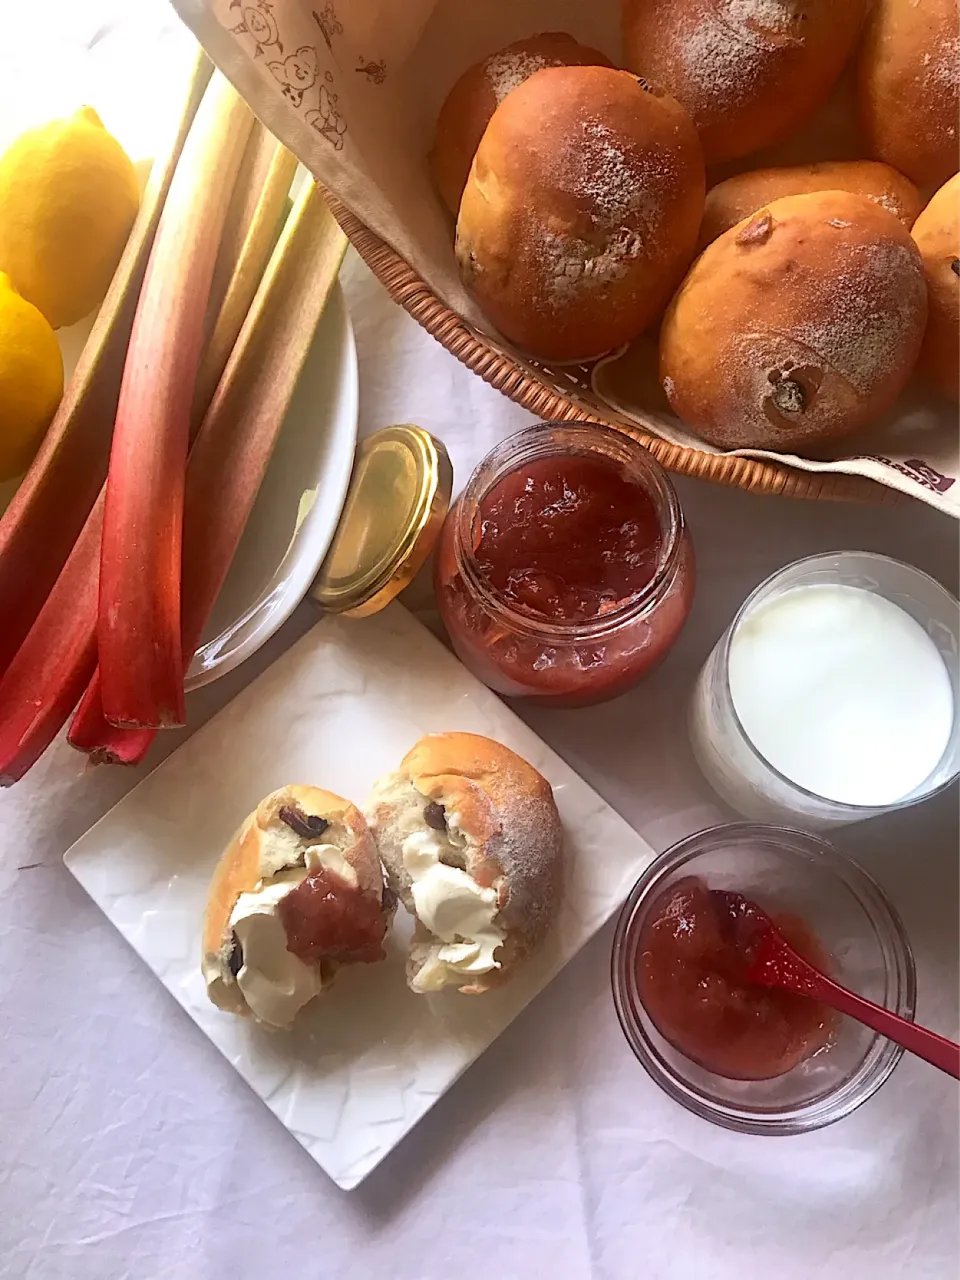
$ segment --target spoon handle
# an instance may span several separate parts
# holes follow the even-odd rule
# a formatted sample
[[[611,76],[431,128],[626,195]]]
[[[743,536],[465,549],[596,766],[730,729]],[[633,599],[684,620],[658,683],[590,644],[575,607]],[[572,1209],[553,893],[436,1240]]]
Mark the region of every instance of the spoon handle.
[[[960,1045],[945,1038],[857,995],[821,974],[811,966],[805,988],[808,994],[865,1024],[955,1078],[960,1080]]]

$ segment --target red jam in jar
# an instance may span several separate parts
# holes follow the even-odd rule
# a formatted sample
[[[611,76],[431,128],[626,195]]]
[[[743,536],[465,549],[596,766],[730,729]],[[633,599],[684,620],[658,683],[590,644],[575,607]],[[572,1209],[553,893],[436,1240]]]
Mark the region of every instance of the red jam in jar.
[[[621,694],[660,662],[677,638],[691,606],[694,583],[693,551],[673,488],[653,459],[624,434],[602,427],[542,425],[514,436],[485,458],[446,519],[438,549],[435,584],[440,611],[458,657],[486,684],[502,694],[532,698],[551,705],[576,706],[599,702]]]
[[[638,993],[646,1011],[662,1036],[677,1050],[707,1070],[729,1079],[764,1080],[783,1075],[827,1046],[833,1040],[838,1019],[833,1010],[808,997],[775,988],[752,985],[744,980],[751,938],[757,928],[747,899],[710,888],[696,876],[677,881],[651,904],[640,930],[636,962]],[[826,954],[806,924],[797,915],[769,913],[769,917],[795,951],[822,970],[829,968]]]

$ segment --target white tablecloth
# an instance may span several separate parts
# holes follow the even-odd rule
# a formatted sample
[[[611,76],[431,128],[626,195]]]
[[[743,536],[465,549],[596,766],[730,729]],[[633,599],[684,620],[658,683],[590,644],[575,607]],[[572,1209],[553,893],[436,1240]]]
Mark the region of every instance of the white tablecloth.
[[[270,1115],[91,904],[59,862],[65,848],[137,781],[141,771],[83,771],[80,758],[60,742],[22,785],[0,796],[0,1275],[35,1280],[367,1279],[446,1280],[455,1275],[571,1280],[807,1280],[875,1280],[875,1276],[944,1280],[958,1269],[958,1097],[956,1085],[919,1061],[905,1060],[876,1098],[838,1126],[809,1136],[775,1140],[729,1134],[687,1114],[658,1091],[633,1060],[616,1024],[608,989],[609,928],[602,932],[356,1192],[340,1193]],[[912,561],[957,591],[956,526],[920,505],[889,511],[771,500],[679,481],[699,555],[700,589],[688,628],[666,664],[650,682],[606,708],[524,713],[531,724],[658,848],[723,816],[692,764],[682,728],[685,703],[694,673],[744,595],[767,573],[798,556],[843,546],[881,551]],[[461,482],[484,450],[530,418],[460,366],[392,303],[351,252],[342,273],[360,348],[362,432],[400,421],[415,421],[445,439]],[[954,790],[921,808],[840,833],[836,843],[862,860],[893,894],[918,956],[919,1020],[955,1038],[958,1024],[958,812]],[[310,625],[317,615],[305,604],[269,645],[237,672],[190,699],[192,728],[207,718]],[[429,618],[429,590],[421,580],[407,602]],[[133,5],[90,2],[127,19]],[[87,44],[102,26],[88,21],[81,34]]]

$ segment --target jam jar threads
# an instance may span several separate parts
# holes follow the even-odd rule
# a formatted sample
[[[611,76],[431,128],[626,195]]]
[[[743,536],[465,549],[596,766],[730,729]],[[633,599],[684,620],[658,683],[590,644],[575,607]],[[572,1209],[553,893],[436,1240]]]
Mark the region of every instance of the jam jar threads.
[[[446,518],[437,551],[435,583],[438,606],[457,655],[478,678],[500,694],[525,697],[549,705],[573,707],[597,703],[618,696],[647,674],[667,655],[690,612],[695,582],[694,552],[676,493],[665,473],[643,448],[624,433],[595,424],[546,424],[529,428],[507,439],[483,459]]]

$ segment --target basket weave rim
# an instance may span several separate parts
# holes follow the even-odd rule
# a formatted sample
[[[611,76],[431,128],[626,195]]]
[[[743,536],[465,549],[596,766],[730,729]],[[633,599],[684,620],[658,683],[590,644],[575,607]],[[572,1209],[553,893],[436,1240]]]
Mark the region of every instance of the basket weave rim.
[[[668,471],[753,493],[804,499],[859,502],[875,505],[900,505],[910,500],[904,494],[865,477],[834,473],[808,473],[772,461],[709,453],[672,443],[643,428],[607,417],[600,409],[560,393],[532,368],[525,367],[487,342],[441,301],[401,256],[328,191],[325,196],[333,214],[358,253],[389,294],[440,344],[482,379],[541,419],[595,422],[615,428],[637,439]]]

